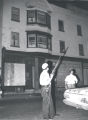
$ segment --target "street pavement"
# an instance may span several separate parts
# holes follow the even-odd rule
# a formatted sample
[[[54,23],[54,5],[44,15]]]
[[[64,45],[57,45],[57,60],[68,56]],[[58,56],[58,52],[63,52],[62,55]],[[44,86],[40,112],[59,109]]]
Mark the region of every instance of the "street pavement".
[[[40,96],[33,96],[35,97],[31,96],[25,96],[22,98],[18,98],[20,99],[13,97],[12,99],[8,98],[4,98],[0,100],[0,120],[43,120],[42,115],[42,100]],[[88,111],[80,109],[77,109],[75,108],[64,104],[61,98],[57,98],[56,103],[56,108],[57,112],[56,115],[53,120],[88,120]]]

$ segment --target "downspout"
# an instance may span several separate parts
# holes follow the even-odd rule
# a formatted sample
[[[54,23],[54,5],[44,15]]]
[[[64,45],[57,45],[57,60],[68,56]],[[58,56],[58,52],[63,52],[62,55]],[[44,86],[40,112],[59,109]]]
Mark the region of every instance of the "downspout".
[[[2,97],[4,97],[4,77],[5,69],[4,71],[5,67],[5,54],[6,48],[4,46],[2,49],[2,63],[1,76],[2,82],[1,83],[2,93]]]

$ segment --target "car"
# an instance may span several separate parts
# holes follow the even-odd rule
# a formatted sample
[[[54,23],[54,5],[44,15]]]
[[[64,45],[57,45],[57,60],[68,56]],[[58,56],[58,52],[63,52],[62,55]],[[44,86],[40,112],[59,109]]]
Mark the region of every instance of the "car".
[[[67,105],[82,109],[87,110],[88,110],[88,87],[83,87],[81,88],[68,89],[66,91],[65,89],[64,96],[63,102]]]

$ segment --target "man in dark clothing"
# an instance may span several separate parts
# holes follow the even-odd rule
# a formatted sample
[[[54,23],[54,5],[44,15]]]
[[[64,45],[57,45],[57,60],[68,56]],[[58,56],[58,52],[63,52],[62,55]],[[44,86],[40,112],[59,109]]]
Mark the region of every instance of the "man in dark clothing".
[[[56,76],[55,74],[51,82],[51,93],[54,106],[55,113],[56,115],[56,83],[55,79],[57,78],[55,78]],[[49,74],[51,74],[52,70],[52,68],[53,66],[51,61],[46,62],[48,63],[49,69]]]

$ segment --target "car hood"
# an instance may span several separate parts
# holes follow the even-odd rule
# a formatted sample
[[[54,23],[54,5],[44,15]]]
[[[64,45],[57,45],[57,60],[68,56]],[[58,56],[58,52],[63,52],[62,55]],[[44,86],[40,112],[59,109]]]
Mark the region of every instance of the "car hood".
[[[83,87],[85,88],[81,88],[71,89],[66,90],[65,93],[75,94],[88,95],[88,87]]]

